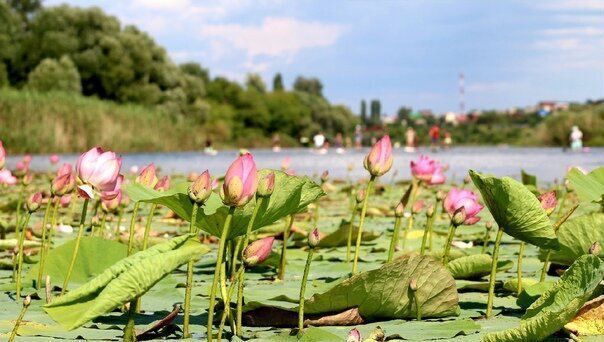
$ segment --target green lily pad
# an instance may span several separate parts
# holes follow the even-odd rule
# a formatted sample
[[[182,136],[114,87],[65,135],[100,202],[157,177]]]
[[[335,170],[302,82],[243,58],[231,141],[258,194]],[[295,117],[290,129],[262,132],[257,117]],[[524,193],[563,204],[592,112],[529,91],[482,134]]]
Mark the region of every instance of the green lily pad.
[[[462,257],[453,260],[447,263],[446,267],[455,279],[478,279],[490,274],[492,262],[492,257],[487,254],[476,254]],[[503,271],[513,268],[514,262],[510,260],[500,260],[497,264],[498,271]]]
[[[539,247],[557,250],[559,246],[554,229],[547,215],[536,196],[527,189],[523,184],[509,177],[498,178],[491,176],[484,176],[470,169],[470,175],[475,185],[479,189],[488,208],[500,228],[513,237]]]
[[[580,170],[576,168],[571,169],[567,174],[567,178],[577,193],[580,199],[585,202],[597,202],[601,203],[603,201],[604,191],[604,167],[599,167],[586,175]]]
[[[523,309],[527,309],[531,305],[544,293],[550,289],[554,284],[555,282],[545,281],[543,282],[539,282],[535,284],[531,285],[525,286],[520,294],[517,299],[516,304]]]

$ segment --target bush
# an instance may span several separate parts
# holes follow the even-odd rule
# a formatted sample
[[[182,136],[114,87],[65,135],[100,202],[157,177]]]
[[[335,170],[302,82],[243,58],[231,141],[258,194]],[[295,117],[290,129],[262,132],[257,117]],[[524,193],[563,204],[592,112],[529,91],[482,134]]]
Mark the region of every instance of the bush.
[[[69,57],[64,56],[57,60],[49,58],[45,59],[28,75],[28,87],[33,90],[44,92],[53,91],[60,91],[72,93],[81,93],[81,84],[79,72]]]

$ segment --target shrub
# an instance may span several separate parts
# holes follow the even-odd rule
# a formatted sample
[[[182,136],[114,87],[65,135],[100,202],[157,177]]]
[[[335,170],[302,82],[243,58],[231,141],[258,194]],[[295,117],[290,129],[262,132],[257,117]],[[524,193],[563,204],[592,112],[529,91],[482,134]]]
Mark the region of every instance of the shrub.
[[[49,58],[45,59],[28,75],[28,87],[34,90],[43,92],[54,91],[60,91],[72,93],[81,93],[81,84],[79,72],[69,57],[64,56],[57,60]]]

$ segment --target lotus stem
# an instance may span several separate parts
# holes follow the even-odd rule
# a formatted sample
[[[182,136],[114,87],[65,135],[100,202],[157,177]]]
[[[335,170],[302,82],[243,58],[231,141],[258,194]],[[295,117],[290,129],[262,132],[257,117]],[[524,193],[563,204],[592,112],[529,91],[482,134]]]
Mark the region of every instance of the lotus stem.
[[[129,230],[129,234],[128,247],[127,254],[129,257],[132,253],[134,249],[134,241],[135,229],[135,225],[140,204],[140,202],[136,202],[132,213],[130,225]]]
[[[52,300],[52,294],[51,279],[49,275],[46,275],[45,280],[45,297],[46,304],[50,303]]]
[[[236,320],[236,336],[242,337],[242,316],[243,296],[244,284],[245,272],[245,268],[242,260],[238,273],[237,271],[235,277],[238,278],[237,295]],[[249,243],[249,238],[258,213],[259,209],[262,205],[264,201],[264,197],[258,197],[251,217],[248,223],[247,229],[242,241],[242,250],[246,249]]]
[[[12,331],[9,337],[8,342],[13,342],[15,339],[17,335],[20,324],[21,324],[28,307],[29,307],[31,300],[31,299],[28,295],[23,302],[23,306],[16,320]]]
[[[183,338],[190,338],[191,336],[189,329],[190,317],[190,309],[191,295],[193,276],[193,269],[194,263],[191,259],[187,264],[187,274],[185,291],[184,304],[183,329]],[[189,233],[198,233],[195,224],[197,215],[198,207],[197,203],[193,202],[192,207],[191,219],[189,227]]]
[[[231,298],[228,295],[228,287],[226,281],[226,263],[223,263],[221,268],[220,279],[220,286],[221,296],[224,305],[224,309],[229,320],[230,325],[232,333],[235,334],[236,329],[230,306],[230,301],[226,300]],[[217,340],[220,341],[221,337],[222,331],[219,330]]]
[[[136,308],[136,300],[132,300],[134,301],[130,301],[127,316],[127,322],[124,328],[124,332],[123,339],[124,342],[135,342],[136,340],[135,324]]]
[[[42,226],[42,235],[41,239],[40,258],[38,272],[35,285],[36,290],[40,290],[42,279],[43,274],[43,270],[40,266],[43,264],[43,260],[45,257],[45,249],[47,233],[47,226],[50,210],[53,205],[53,200],[54,196],[51,196],[50,198],[44,214]]]
[[[353,226],[355,216],[358,209],[358,205],[356,203],[356,199],[354,205],[353,203],[352,211],[349,223],[348,236],[347,240],[346,259],[347,263],[350,263],[351,246],[352,242],[353,230],[354,224]]]
[[[157,204],[153,203],[151,206],[147,219],[144,233],[142,250],[146,250],[148,245],[148,241],[151,228],[151,224],[154,216],[155,211],[157,207]],[[196,209],[197,205],[195,203],[193,211],[194,210],[196,213]],[[191,228],[190,231],[191,233]]]
[[[425,255],[426,245],[427,239],[430,234],[430,241],[431,239],[431,234],[434,221],[436,216],[436,212],[435,212],[431,214],[433,215],[427,215],[426,226],[425,224],[424,233],[422,239],[422,243],[420,251],[421,256]]]
[[[579,204],[575,205],[556,222],[553,227],[554,229],[554,233],[555,231],[556,235],[561,225],[568,220],[568,219],[574,212],[577,208],[578,208]],[[549,259],[550,261],[552,251],[548,250],[545,258],[540,277],[540,282],[544,282],[547,274],[547,271],[549,267]]]
[[[289,220],[285,227],[283,234],[283,242],[281,255],[280,260],[280,264],[278,274],[278,278],[279,280],[283,280],[285,275],[286,263],[287,265],[286,259],[287,245],[289,238],[289,234],[293,225],[294,220],[294,216],[293,214],[289,216]]]
[[[234,276],[234,278],[236,283],[231,283],[228,289],[227,293],[227,297],[225,303],[229,304],[235,288],[239,284],[238,281],[242,278],[240,277],[244,272],[244,268],[243,263]],[[218,333],[217,340],[220,341],[222,336],[222,332],[229,312],[225,309],[222,314]],[[238,327],[240,322],[238,317],[237,322]],[[239,329],[238,331],[236,327],[236,333],[238,333]]]
[[[23,223],[19,237],[18,244],[17,266],[16,283],[16,297],[20,299],[21,291],[22,265],[23,264],[24,242],[28,224],[32,213],[27,213],[24,219],[23,218]]]
[[[315,249],[311,247],[308,253],[304,271],[300,291],[299,305],[298,320],[298,333],[299,335],[303,333],[304,325],[304,311],[305,293],[307,281],[313,254]]]
[[[367,209],[368,202],[374,181],[375,181],[375,176],[371,176],[371,177],[367,185],[365,198],[363,200],[360,217],[359,225],[356,240],[356,244],[354,257],[353,261],[352,274],[353,275],[357,273],[357,268],[358,260],[360,252],[360,248],[362,236],[363,227]]]
[[[452,222],[449,227],[449,230],[447,240],[443,254],[442,261],[445,266],[447,264],[449,260],[449,256],[452,243],[456,228],[456,227]]]
[[[25,189],[25,185],[23,184],[22,184],[18,195],[18,199],[16,213],[15,232],[15,236],[18,237],[20,236],[21,210],[21,208],[23,204],[23,194]],[[12,276],[14,281],[16,281],[17,270],[17,266],[16,259],[14,264],[13,262],[13,269]]]
[[[393,236],[392,235],[388,253],[387,262],[391,261],[393,257],[395,248],[397,243],[398,243],[398,238],[400,233],[401,217],[397,216],[395,218]]]
[[[210,292],[210,301],[208,310],[207,331],[207,338],[209,342],[213,341],[212,329],[215,304],[216,297],[216,293],[220,276],[221,270],[221,266],[223,262],[224,253],[226,242],[229,234],[232,218],[236,207],[230,207],[228,214],[225,219],[222,231],[218,249],[217,254],[217,258],[212,285]]]
[[[500,245],[504,230],[500,227],[499,228],[496,237],[495,244],[493,252],[491,270],[489,282],[489,289],[487,302],[486,317],[487,319],[492,316],[492,312],[494,295],[496,276]]]
[[[82,236],[83,236],[84,228],[89,200],[90,199],[86,198],[83,205],[78,232],[70,264],[65,278],[62,287],[61,292],[61,296],[66,292],[77,257],[78,251]]]
[[[524,242],[521,242],[519,249],[518,255],[517,268],[517,296],[518,294],[519,296],[522,291],[522,275],[523,277],[522,270],[522,264],[524,252],[525,244]]]
[[[106,221],[107,217],[107,212],[103,212],[103,215],[101,219],[100,228],[99,226],[100,233],[100,237],[104,238],[105,234]]]
[[[116,227],[114,233],[116,240],[119,241],[120,237],[120,228],[123,216],[123,210],[119,209],[118,210],[118,214],[117,218]]]
[[[414,215],[412,212],[411,215],[408,219],[407,224],[407,226],[403,233],[402,243],[401,247],[404,251],[405,248],[408,235],[409,231],[412,230],[414,222]]]
[[[46,244],[45,242],[43,250],[44,255],[45,256],[40,259],[39,269],[43,271],[45,268],[46,257],[50,248],[52,244],[52,239],[54,231],[56,224],[56,222],[59,204],[55,204],[53,208],[52,216],[51,219],[51,223],[48,234]]]
[[[481,250],[481,254],[485,254],[487,250],[489,242],[490,242],[490,229],[486,229],[485,234],[483,240],[483,245]]]

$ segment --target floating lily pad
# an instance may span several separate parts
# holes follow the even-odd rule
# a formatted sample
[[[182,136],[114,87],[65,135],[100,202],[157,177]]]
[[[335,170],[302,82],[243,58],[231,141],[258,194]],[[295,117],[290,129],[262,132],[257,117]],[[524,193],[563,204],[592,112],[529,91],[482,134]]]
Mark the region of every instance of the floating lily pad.
[[[475,254],[458,258],[447,263],[447,268],[455,279],[478,279],[491,273],[492,257],[487,254]],[[507,260],[500,260],[497,264],[498,271],[510,270],[514,264],[513,261]]]

